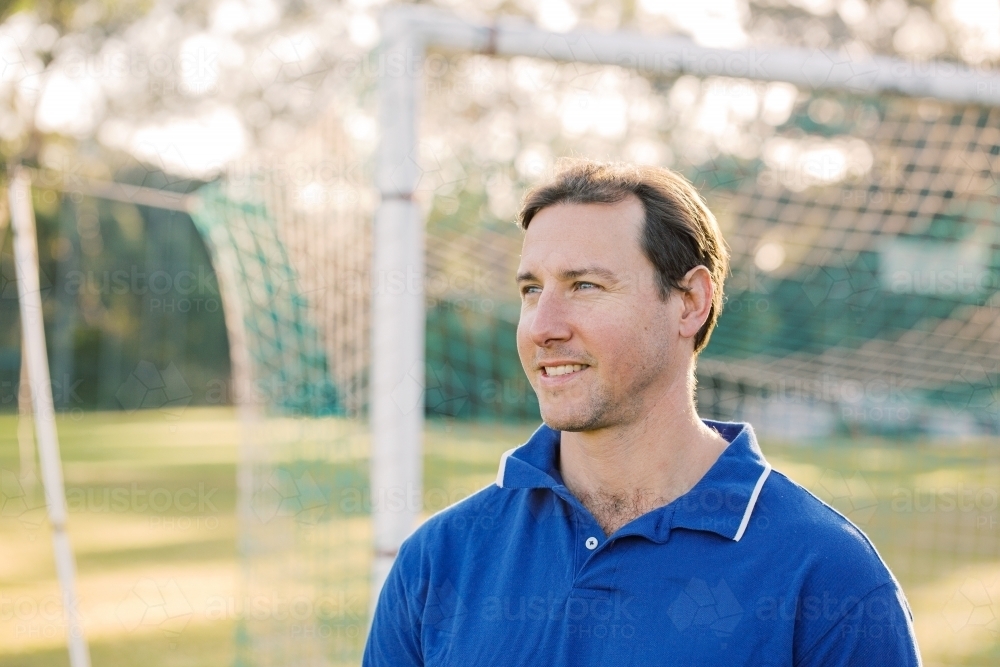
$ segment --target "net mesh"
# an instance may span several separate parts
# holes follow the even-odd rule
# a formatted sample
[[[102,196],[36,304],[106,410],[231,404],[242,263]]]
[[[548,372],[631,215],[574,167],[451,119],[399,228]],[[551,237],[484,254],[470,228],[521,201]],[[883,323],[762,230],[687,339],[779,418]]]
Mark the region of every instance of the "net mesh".
[[[998,120],[996,110],[890,97],[868,100],[817,97],[802,106],[776,138],[776,150],[810,123],[809,110],[827,103],[849,118],[873,118],[837,129],[848,134],[871,166],[867,175],[828,186],[791,181],[776,170],[764,170],[756,179],[745,179],[728,206],[736,222],[728,236],[732,246],[736,290],[730,292],[730,316],[699,368],[711,386],[753,386],[757,410],[768,402],[761,397],[823,404],[828,421],[846,428],[903,432],[962,430],[970,433],[995,434],[1000,428],[994,389],[1000,350],[1000,332],[995,315],[998,262],[997,194],[991,171],[1000,136],[990,125]],[[750,334],[763,329],[774,333],[762,338]],[[789,140],[808,145],[809,138]]]
[[[238,509],[241,582],[237,609],[237,665],[357,665],[365,638],[370,550],[368,487],[368,436],[365,416],[368,358],[367,290],[363,287],[369,259],[368,231],[356,191],[343,184],[310,181],[288,188],[287,169],[318,172],[329,166],[324,156],[340,154],[337,135],[320,123],[305,150],[202,189],[193,219],[209,245],[223,291],[235,372],[231,396],[241,408],[243,431],[239,465]]]

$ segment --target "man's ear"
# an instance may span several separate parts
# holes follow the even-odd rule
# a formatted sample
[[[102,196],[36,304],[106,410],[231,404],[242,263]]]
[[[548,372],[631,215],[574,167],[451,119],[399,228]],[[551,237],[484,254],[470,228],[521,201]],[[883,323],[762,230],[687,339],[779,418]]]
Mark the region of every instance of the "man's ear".
[[[679,326],[679,334],[686,338],[694,338],[707,320],[712,307],[714,288],[709,270],[703,265],[698,265],[690,270],[680,281],[680,285],[687,289],[679,292],[682,302]]]

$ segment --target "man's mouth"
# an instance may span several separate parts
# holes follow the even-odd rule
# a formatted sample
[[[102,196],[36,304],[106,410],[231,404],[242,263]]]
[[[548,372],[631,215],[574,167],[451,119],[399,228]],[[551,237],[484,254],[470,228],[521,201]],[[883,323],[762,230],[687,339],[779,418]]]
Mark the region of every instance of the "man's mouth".
[[[543,366],[542,369],[544,375],[551,377],[565,375],[582,370],[588,367],[587,365],[579,364],[569,364],[571,365],[547,366]]]

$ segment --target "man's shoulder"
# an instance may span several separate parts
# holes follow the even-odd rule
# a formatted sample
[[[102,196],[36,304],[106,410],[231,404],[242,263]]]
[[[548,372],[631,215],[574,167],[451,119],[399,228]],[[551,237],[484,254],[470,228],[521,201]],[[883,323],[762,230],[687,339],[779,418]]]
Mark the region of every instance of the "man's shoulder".
[[[843,654],[845,650],[894,651],[891,664],[916,664],[912,636],[912,614],[897,581],[862,528],[877,520],[877,499],[865,489],[844,489],[852,506],[870,511],[851,513],[862,527],[780,472],[774,471],[761,494],[758,510],[770,522],[757,532],[756,539],[766,545],[768,569],[779,573],[780,585],[774,594],[760,597],[755,612],[760,620],[777,620],[791,608],[796,622],[796,664],[827,664],[826,658]],[[871,664],[890,663],[883,655],[871,660]],[[870,641],[870,645],[850,648]]]
[[[834,577],[847,574],[856,578],[855,583],[875,587],[894,579],[876,549],[859,525],[778,470],[774,470],[764,487],[754,513],[757,540],[784,554],[786,558],[823,571],[823,575]],[[855,518],[863,527],[874,517],[878,502],[865,496],[854,499],[858,505],[869,511],[859,512]]]
[[[405,540],[401,549],[438,551],[450,548],[465,548],[487,534],[494,534],[500,526],[503,515],[503,508],[511,496],[495,484],[491,484],[431,515]]]
[[[431,532],[435,532],[455,530],[465,530],[474,524],[480,527],[493,525],[491,520],[497,517],[510,494],[507,490],[500,488],[494,482],[482,488],[438,511],[433,514],[421,525],[421,529]]]
[[[818,541],[828,539],[838,541],[846,540],[870,546],[859,525],[776,468],[771,474],[763,489],[755,511],[764,510],[770,519],[789,529],[811,532]],[[862,498],[860,492],[855,492],[856,498],[848,496],[846,500],[866,505],[870,502],[873,507],[877,505],[877,501],[868,499],[867,494]],[[854,519],[863,525],[872,518],[873,512],[858,512]],[[848,495],[853,492],[848,488]]]

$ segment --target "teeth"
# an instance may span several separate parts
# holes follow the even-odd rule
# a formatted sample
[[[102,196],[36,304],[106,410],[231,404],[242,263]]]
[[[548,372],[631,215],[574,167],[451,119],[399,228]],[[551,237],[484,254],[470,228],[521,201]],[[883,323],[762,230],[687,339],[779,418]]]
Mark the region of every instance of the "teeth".
[[[581,370],[586,366],[577,364],[575,365],[566,365],[545,367],[546,375],[551,376],[558,376]]]

